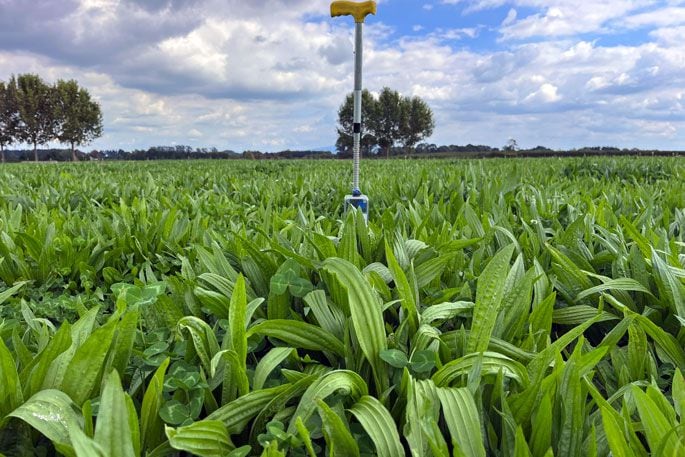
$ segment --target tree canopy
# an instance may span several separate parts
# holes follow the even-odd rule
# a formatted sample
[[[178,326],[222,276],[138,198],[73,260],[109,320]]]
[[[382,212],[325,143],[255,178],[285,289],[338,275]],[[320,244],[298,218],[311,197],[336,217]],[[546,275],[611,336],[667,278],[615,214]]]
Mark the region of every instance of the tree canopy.
[[[376,98],[369,92],[365,90],[362,95],[362,151],[368,154],[378,148],[389,156],[395,145],[401,145],[405,152],[411,152],[418,143],[432,134],[435,125],[432,111],[426,102],[418,97],[404,97],[395,90],[384,87]],[[350,93],[338,111],[338,138],[336,145],[339,154],[348,153],[352,147],[352,131],[353,97]]]
[[[0,81],[0,148],[4,162],[4,150],[7,145],[22,142],[33,145],[33,159],[38,162],[37,147],[55,140],[71,146],[72,160],[76,160],[75,146],[86,144],[102,135],[102,117],[100,105],[92,99],[88,91],[80,87],[76,81],[59,81],[54,85],[48,85],[37,74],[23,74],[13,78],[7,83]]]

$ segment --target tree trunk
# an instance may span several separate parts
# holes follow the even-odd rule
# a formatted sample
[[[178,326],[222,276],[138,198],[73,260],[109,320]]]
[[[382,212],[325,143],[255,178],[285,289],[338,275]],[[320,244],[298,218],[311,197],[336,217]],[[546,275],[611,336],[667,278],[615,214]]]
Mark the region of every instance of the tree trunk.
[[[78,161],[78,158],[76,157],[74,144],[72,141],[71,146],[71,151],[72,161],[74,162]]]
[[[37,162],[38,162],[37,144],[34,140],[33,146],[34,145],[33,151],[34,155],[34,161]]]
[[[386,146],[386,158],[389,159],[390,157],[390,146]]]
[[[0,144],[0,159],[1,163],[5,163],[5,158],[4,145],[2,144]]]

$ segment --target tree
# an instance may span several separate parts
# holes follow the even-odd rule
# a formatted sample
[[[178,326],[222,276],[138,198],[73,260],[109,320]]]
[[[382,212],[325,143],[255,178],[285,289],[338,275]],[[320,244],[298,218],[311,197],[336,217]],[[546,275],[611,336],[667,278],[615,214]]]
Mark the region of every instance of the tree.
[[[403,98],[401,104],[401,121],[399,135],[405,149],[411,151],[418,142],[432,135],[435,124],[432,111],[426,102],[417,96],[410,98]]]
[[[102,116],[100,106],[97,102],[93,100],[87,90],[79,87],[78,83],[74,80],[67,81],[59,80],[55,86],[54,106],[55,130],[56,136],[59,141],[70,145],[72,161],[77,161],[75,146],[87,144],[102,135]]]
[[[338,111],[338,128],[337,126],[338,139],[336,142],[336,149],[340,155],[351,152],[353,145],[353,121],[354,103],[353,94],[351,93],[346,96],[345,102],[340,107]],[[377,140],[370,128],[367,127],[370,121],[374,118],[375,106],[376,102],[371,93],[367,90],[362,90],[362,126],[361,149],[364,154],[370,154],[377,145]]]
[[[362,94],[362,115],[366,127],[363,132],[362,144],[364,149],[368,150],[378,145],[385,153],[388,158],[396,143],[402,143],[404,147],[408,149],[412,148],[420,141],[430,136],[434,128],[433,114],[428,104],[418,97],[408,98],[403,97],[396,91],[384,86],[376,100],[368,91],[364,90]],[[353,117],[353,98],[350,93],[338,112],[338,138],[336,145],[339,152],[350,150],[352,145]]]
[[[379,95],[374,114],[373,120],[369,123],[376,136],[379,145],[386,153],[386,157],[389,157],[391,147],[395,144],[395,141],[399,139],[402,113],[402,99],[399,93],[385,86]]]
[[[54,98],[54,92],[37,74],[22,74],[17,79],[17,89],[20,120],[19,139],[33,145],[33,151],[34,161],[38,161],[37,145],[47,143],[55,138],[55,121],[53,112]]]
[[[19,116],[17,102],[17,89],[16,80],[13,76],[8,83],[0,82],[0,161],[4,163],[6,159],[4,150],[6,145],[13,143],[16,139],[18,134]]]

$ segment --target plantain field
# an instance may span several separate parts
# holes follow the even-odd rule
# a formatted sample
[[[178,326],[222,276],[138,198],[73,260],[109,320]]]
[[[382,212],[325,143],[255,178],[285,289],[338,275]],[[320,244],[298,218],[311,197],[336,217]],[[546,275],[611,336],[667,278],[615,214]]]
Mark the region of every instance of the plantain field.
[[[351,164],[341,161],[104,162],[75,164],[8,164],[0,167],[0,455],[90,457],[237,456],[435,456],[439,457],[684,456],[685,447],[685,162],[677,158],[581,158],[577,159],[503,159],[483,161],[369,161],[362,166],[362,188],[372,202],[368,225],[341,206],[351,178]]]

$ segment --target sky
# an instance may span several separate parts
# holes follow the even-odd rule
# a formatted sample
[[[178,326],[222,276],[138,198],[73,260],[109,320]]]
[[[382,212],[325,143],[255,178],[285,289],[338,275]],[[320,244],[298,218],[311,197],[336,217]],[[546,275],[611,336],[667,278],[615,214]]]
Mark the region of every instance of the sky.
[[[328,0],[0,0],[0,81],[14,74],[37,73],[50,84],[59,79],[76,79],[101,105],[104,117],[104,135],[83,149],[132,149],[163,145],[185,145],[223,149],[271,151],[328,147],[336,143],[337,109],[353,86],[353,21],[351,17],[330,18]],[[685,150],[685,0],[380,0],[377,15],[368,17],[364,29],[364,87],[377,94],[385,85],[407,96],[421,96],[433,110],[437,127],[427,142],[439,144],[484,144],[501,148],[512,137],[522,147],[544,146],[560,150],[588,146],[610,146]]]

